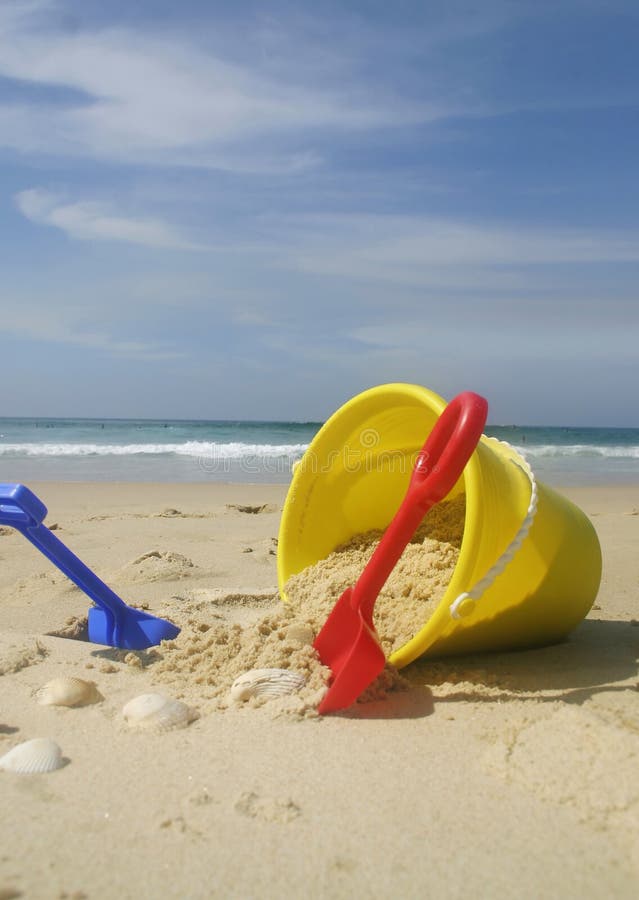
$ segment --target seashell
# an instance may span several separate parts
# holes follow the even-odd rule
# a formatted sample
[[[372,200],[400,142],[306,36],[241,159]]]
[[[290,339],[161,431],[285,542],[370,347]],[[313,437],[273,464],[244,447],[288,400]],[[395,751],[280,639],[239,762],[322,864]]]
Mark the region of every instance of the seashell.
[[[315,636],[313,629],[309,624],[301,622],[294,622],[285,629],[285,636],[287,640],[295,641],[303,645],[310,645],[313,643]]]
[[[22,743],[15,746],[0,758],[0,768],[18,774],[40,774],[50,772],[60,768],[63,764],[62,751],[58,744],[49,738],[35,738]]]
[[[259,668],[248,671],[236,678],[231,687],[230,692],[231,699],[238,701],[245,701],[253,697],[270,697],[283,696],[299,690],[305,683],[305,677],[299,673],[287,669],[275,668]]]
[[[148,693],[139,695],[127,702],[122,710],[122,715],[129,725],[133,727],[153,729],[163,731],[175,728],[185,727],[192,721],[198,717],[198,713],[182,701],[168,697],[160,693]]]
[[[72,676],[60,676],[48,682],[36,691],[37,702],[42,705],[49,705],[69,707],[80,707],[101,701],[103,698],[93,681],[88,681]]]

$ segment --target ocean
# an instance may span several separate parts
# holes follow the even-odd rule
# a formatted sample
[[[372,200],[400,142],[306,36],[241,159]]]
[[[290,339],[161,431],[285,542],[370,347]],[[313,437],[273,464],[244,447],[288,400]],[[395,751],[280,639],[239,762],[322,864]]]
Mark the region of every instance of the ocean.
[[[322,424],[317,422],[197,421],[112,419],[0,418],[0,482],[59,481],[253,482],[288,483],[292,468]],[[563,485],[639,482],[639,428],[602,428],[495,426],[486,428],[486,433],[512,444],[525,455],[540,480],[550,484]]]

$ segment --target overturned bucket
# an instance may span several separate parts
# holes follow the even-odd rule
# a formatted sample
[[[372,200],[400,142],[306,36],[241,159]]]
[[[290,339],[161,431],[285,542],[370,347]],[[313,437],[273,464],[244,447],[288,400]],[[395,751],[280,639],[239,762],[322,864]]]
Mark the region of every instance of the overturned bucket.
[[[432,656],[539,645],[559,641],[585,617],[595,600],[601,578],[601,553],[595,530],[584,513],[563,496],[537,481],[523,457],[509,445],[484,435],[448,499],[465,492],[466,507],[463,537],[458,562],[447,589],[435,611],[411,639],[392,654],[389,661],[400,668],[425,653]],[[387,527],[405,494],[416,455],[447,402],[423,386],[397,383],[378,386],[356,396],[339,409],[320,430],[295,469],[283,511],[278,542],[278,584],[284,600],[287,579],[325,557],[356,534]]]

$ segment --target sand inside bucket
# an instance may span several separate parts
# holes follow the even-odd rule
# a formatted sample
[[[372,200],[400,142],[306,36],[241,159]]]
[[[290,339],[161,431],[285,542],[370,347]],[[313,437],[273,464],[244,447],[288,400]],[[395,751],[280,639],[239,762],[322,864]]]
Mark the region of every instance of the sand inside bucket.
[[[450,501],[440,503],[429,511],[383,588],[375,604],[374,623],[387,656],[409,641],[426,623],[444,595],[458,560],[464,528],[465,508],[465,495],[461,494]],[[355,584],[382,536],[382,531],[370,531],[355,536],[348,542],[335,549],[329,556],[290,578],[285,588],[291,607],[321,626],[337,600],[346,588]]]

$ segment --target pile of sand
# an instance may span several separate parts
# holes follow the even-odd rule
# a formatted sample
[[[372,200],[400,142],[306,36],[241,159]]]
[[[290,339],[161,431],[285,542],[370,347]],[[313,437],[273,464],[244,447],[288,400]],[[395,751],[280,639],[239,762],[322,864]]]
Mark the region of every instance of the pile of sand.
[[[184,618],[175,617],[182,633],[174,640],[162,643],[161,647],[144,656],[144,664],[150,664],[154,681],[171,685],[174,692],[185,698],[197,697],[200,703],[222,709],[230,705],[229,692],[235,679],[252,669],[283,669],[298,673],[304,678],[304,686],[293,694],[277,698],[255,697],[250,700],[251,706],[261,706],[268,700],[270,712],[315,715],[331,674],[321,663],[312,645],[315,638],[342,591],[355,583],[380,540],[380,531],[356,536],[322,560],[291,578],[286,585],[288,604],[279,604],[256,622],[246,624],[215,618],[208,603]],[[430,510],[393,572],[376,603],[375,621],[382,645],[387,655],[411,638],[423,625],[443,595],[456,564],[463,531],[465,504],[463,496]],[[360,702],[381,699],[390,692],[404,689],[407,683],[391,665],[361,697]],[[129,654],[126,660],[139,666],[143,655]],[[235,600],[242,605],[242,596]]]

